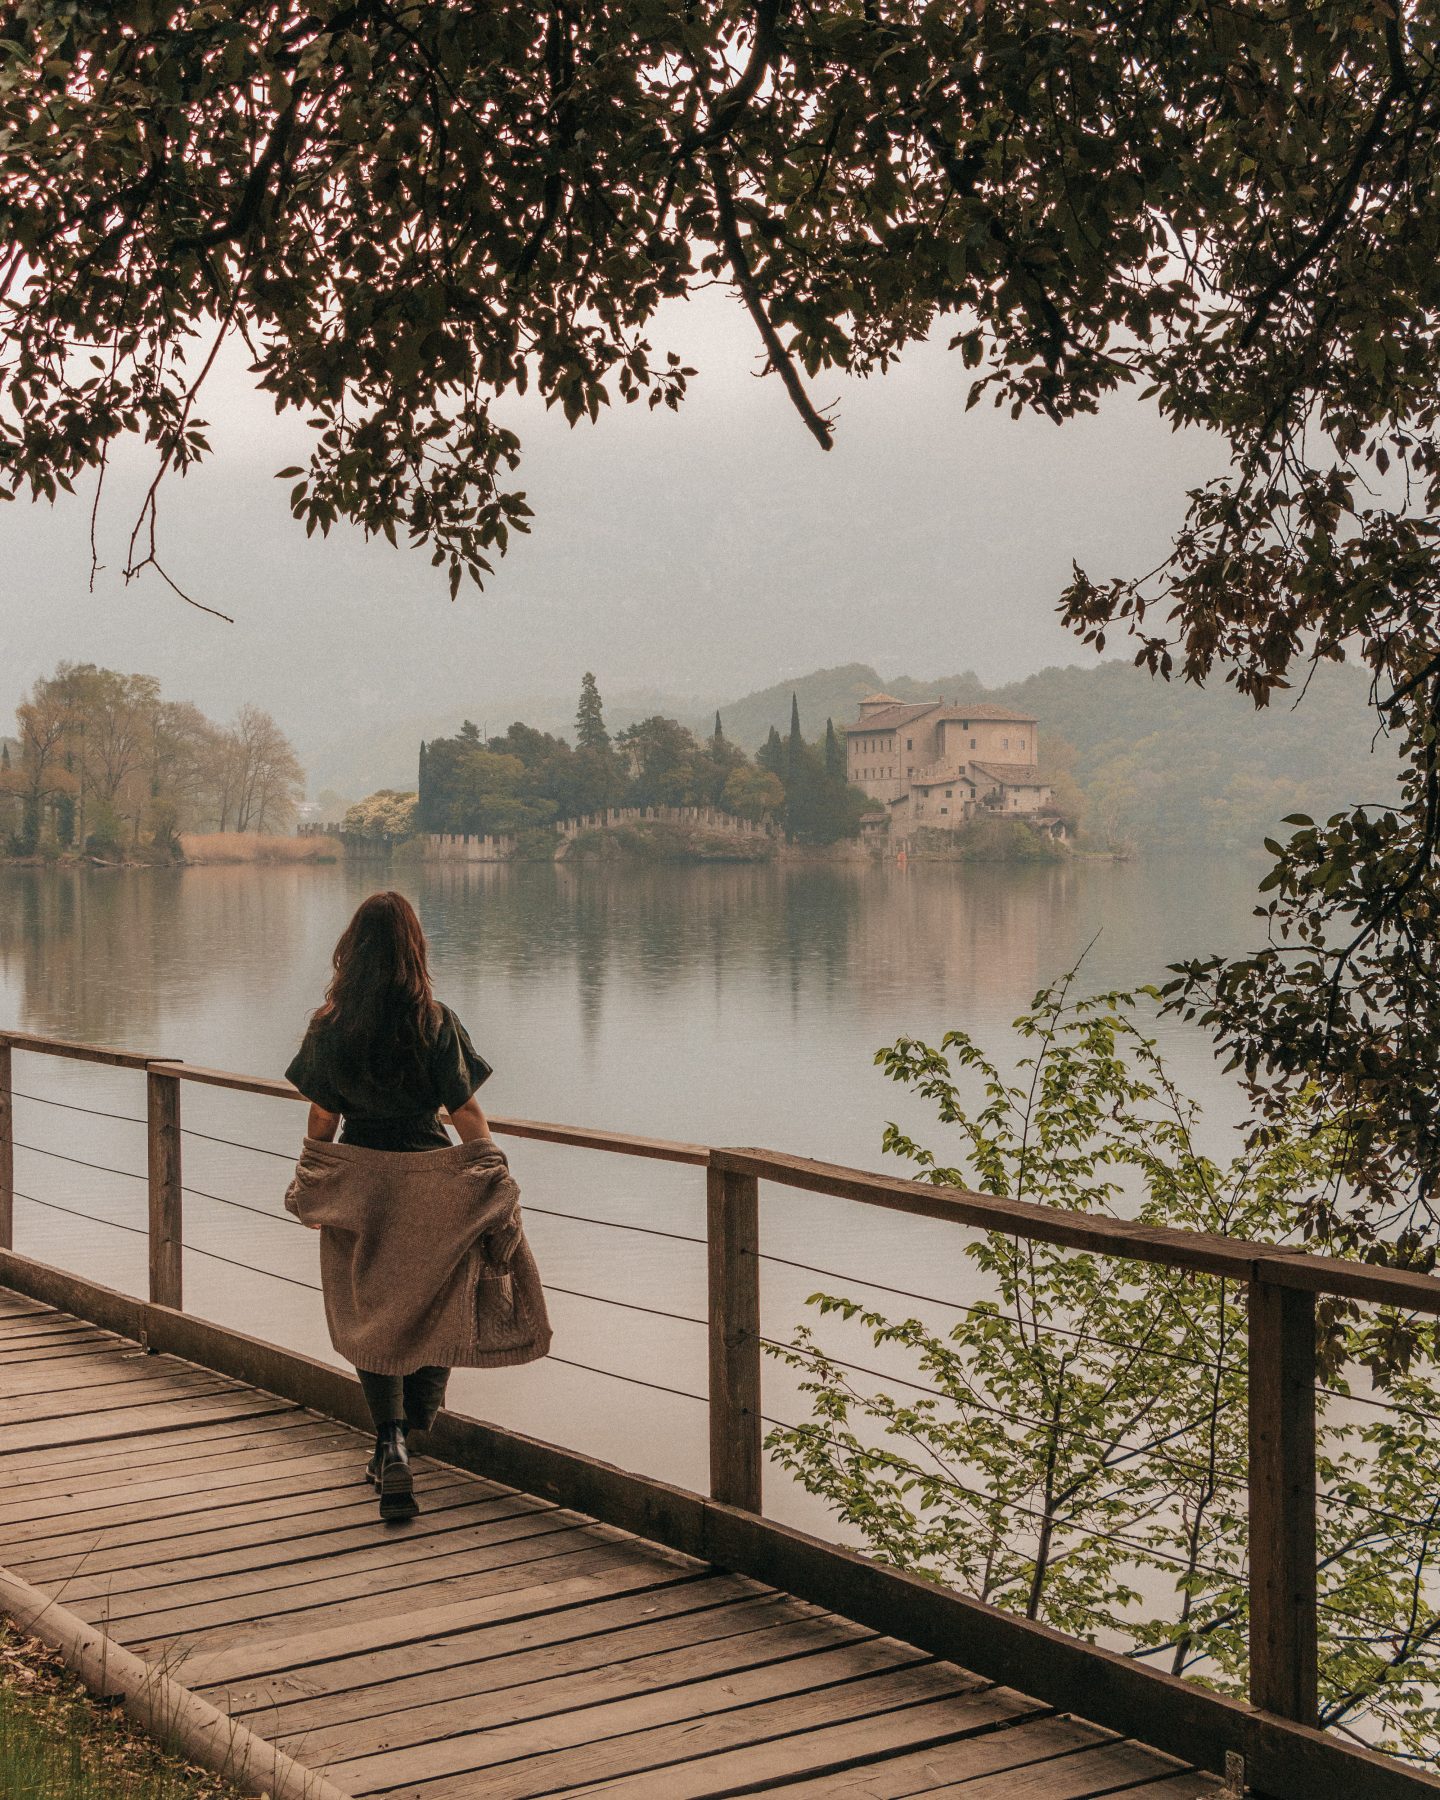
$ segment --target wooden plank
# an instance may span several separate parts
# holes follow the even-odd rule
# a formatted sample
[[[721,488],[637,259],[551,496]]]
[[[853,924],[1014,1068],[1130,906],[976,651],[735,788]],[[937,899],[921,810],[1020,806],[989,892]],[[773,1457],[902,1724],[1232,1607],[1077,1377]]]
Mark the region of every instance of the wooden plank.
[[[762,1510],[762,1451],[758,1183],[753,1177],[712,1170],[707,1173],[710,1491],[721,1502],[758,1513]]]
[[[57,1328],[97,1328],[87,1322],[38,1301],[21,1303],[18,1296],[15,1303],[6,1307],[0,1318],[0,1336],[4,1337],[50,1325]],[[9,1297],[11,1290],[0,1290]]]
[[[960,1688],[952,1694],[905,1705],[896,1693],[852,1696],[858,1703],[847,1709],[845,1688],[815,1697],[819,1704],[777,1711],[758,1733],[743,1716],[697,1721],[693,1732],[674,1728],[651,1744],[636,1743],[646,1767],[639,1773],[606,1773],[593,1782],[580,1780],[565,1790],[568,1795],[624,1795],[626,1800],[697,1800],[713,1794],[752,1791],[750,1783],[784,1791],[785,1781],[812,1780],[821,1774],[879,1763],[883,1793],[883,1771],[888,1757],[980,1739],[984,1733],[1003,1739],[1037,1715],[1033,1703],[1008,1688]],[[429,1800],[458,1800],[460,1790],[441,1783],[415,1792]]]
[[[98,1415],[46,1420],[7,1427],[0,1435],[0,1480],[7,1477],[10,1456],[24,1452],[138,1437],[164,1430],[183,1430],[197,1424],[244,1419],[290,1405],[267,1395],[241,1392],[229,1387],[219,1392],[174,1400],[163,1404]]]
[[[84,1351],[129,1349],[134,1347],[103,1333],[74,1328],[68,1330],[17,1334],[5,1337],[0,1345],[0,1381],[4,1380],[4,1371],[11,1366],[44,1359],[47,1354],[58,1357],[77,1349]]]
[[[492,1518],[493,1501],[472,1502],[459,1492],[448,1506],[442,1503],[399,1528],[383,1528],[373,1504],[365,1508],[364,1523],[341,1534],[350,1546],[331,1549],[328,1539],[300,1545],[301,1555],[274,1559],[274,1546],[249,1546],[221,1556],[234,1567],[213,1569],[211,1557],[177,1557],[173,1566],[146,1567],[137,1585],[123,1570],[113,1578],[66,1582],[66,1602],[79,1610],[92,1600],[104,1602],[110,1623],[122,1632],[133,1621],[152,1621],[186,1608],[189,1628],[299,1608],[328,1593],[339,1599],[405,1585],[419,1563],[427,1580],[452,1572],[490,1567],[507,1557],[545,1556],[551,1537],[566,1545],[575,1531],[589,1533],[588,1542],[600,1542],[602,1529],[551,1507]]]
[[[183,1304],[182,1218],[183,1214],[180,1086],[173,1074],[157,1072],[153,1067],[147,1074],[147,1146],[149,1262],[149,1296],[151,1303],[179,1310]]]
[[[558,1567],[527,1567],[520,1581],[475,1595],[433,1603],[413,1601],[405,1611],[392,1607],[369,1618],[291,1627],[262,1636],[241,1632],[207,1648],[185,1647],[187,1679],[196,1690],[229,1691],[240,1684],[267,1683],[286,1693],[323,1691],[330,1680],[342,1686],[354,1672],[363,1681],[376,1669],[406,1672],[448,1665],[456,1656],[455,1640],[467,1634],[514,1626],[546,1630],[546,1621],[628,1597],[658,1597],[673,1589],[689,1592],[700,1582],[734,1584],[725,1596],[764,1591],[740,1578],[638,1562],[610,1547],[583,1568],[570,1561]]]
[[[828,1614],[799,1620],[773,1620],[719,1642],[673,1643],[653,1655],[616,1666],[591,1666],[523,1684],[429,1700],[347,1724],[277,1729],[267,1720],[264,1735],[314,1767],[347,1765],[364,1783],[424,1779],[429,1771],[454,1772],[435,1745],[464,1739],[455,1768],[471,1766],[474,1737],[544,1718],[551,1723],[598,1707],[659,1698],[685,1714],[743,1689],[748,1678],[763,1697],[894,1667],[902,1654],[895,1645],[874,1652],[875,1639]]]
[[[694,1644],[725,1642],[767,1624],[782,1624],[822,1614],[780,1595],[750,1592],[734,1577],[710,1577],[554,1610],[513,1622],[464,1630],[444,1637],[343,1658],[222,1691],[225,1710],[255,1719],[255,1728],[271,1736],[369,1720],[440,1700],[538,1684],[585,1670],[620,1670]]]
[[[173,1379],[202,1377],[223,1382],[229,1379],[172,1358],[150,1356],[141,1348],[120,1343],[95,1347],[96,1353],[79,1362],[69,1360],[12,1365],[8,1361],[0,1362],[0,1401],[26,1396],[38,1396],[59,1391],[76,1396],[78,1405],[89,1404],[82,1396],[94,1389],[123,1384],[166,1387]]]
[[[154,1383],[124,1379],[90,1388],[84,1394],[82,1418],[88,1423],[110,1414],[138,1416],[181,1399],[205,1395],[239,1395],[247,1392],[225,1377],[199,1370],[187,1375],[174,1375]],[[68,1424],[76,1418],[76,1405],[67,1393],[47,1392],[0,1397],[0,1454],[4,1451],[11,1429],[39,1422],[56,1421]]]
[[[0,1282],[12,1291],[32,1297],[135,1340],[144,1329],[145,1303],[141,1300],[13,1251],[0,1248]]]
[[[302,1101],[305,1097],[288,1081],[214,1069],[172,1060],[174,1059],[148,1059],[144,1065],[149,1072],[174,1080],[181,1080],[289,1101]]]
[[[29,1053],[79,1060],[133,1070],[144,1070],[152,1059],[146,1054],[12,1030],[0,1030],[0,1039],[13,1049]]]
[[[195,1465],[179,1465],[184,1472],[160,1480],[144,1463],[127,1472],[87,1478],[83,1487],[73,1480],[17,1502],[9,1495],[0,1527],[0,1560],[43,1539],[59,1544],[79,1534],[105,1533],[106,1543],[138,1542],[173,1531],[178,1520],[197,1532],[207,1528],[207,1521],[226,1508],[244,1506],[251,1517],[256,1507],[302,1508],[325,1491],[348,1492],[358,1485],[363,1448],[336,1440],[325,1455],[305,1443],[276,1445],[273,1452],[207,1459]]]
[[[380,1620],[385,1630],[409,1631],[415,1617],[462,1601],[485,1600],[511,1591],[614,1570],[639,1583],[647,1573],[652,1582],[663,1577],[668,1566],[660,1553],[637,1557],[634,1545],[579,1540],[579,1548],[564,1548],[570,1540],[554,1536],[525,1544],[526,1556],[512,1556],[494,1566],[404,1584],[405,1609],[397,1608],[394,1585],[384,1586],[377,1577],[366,1591],[346,1599],[332,1592],[317,1598],[296,1592],[286,1597],[304,1601],[296,1607],[215,1621],[193,1621],[187,1636],[185,1611],[163,1616],[161,1629],[152,1620],[137,1626],[135,1637],[124,1636],[127,1646],[149,1656],[203,1656],[220,1649],[235,1655],[264,1642],[260,1668],[275,1666],[276,1645],[292,1645],[321,1631],[339,1633],[356,1648],[363,1640],[363,1630]]]
[[[0,1362],[0,1370],[46,1362],[57,1363],[67,1360],[71,1361],[113,1349],[115,1345],[108,1339],[96,1333],[93,1338],[80,1337],[28,1341],[6,1354]]]
[[[1257,1282],[1250,1287],[1248,1312],[1250,1695],[1253,1705],[1313,1728],[1318,1722],[1316,1493],[1316,1323],[1314,1294]]]
[[[491,1117],[487,1115],[492,1131],[503,1135],[693,1166],[706,1166],[709,1159],[709,1149],[703,1145],[631,1135],[508,1117]]]
[[[687,1786],[685,1766],[718,1751],[801,1734],[869,1715],[900,1716],[939,1700],[950,1715],[961,1698],[999,1717],[1003,1709],[978,1692],[974,1679],[941,1665],[915,1662],[911,1650],[882,1638],[709,1683],[702,1683],[448,1739],[389,1757],[382,1754],[335,1763],[324,1771],[347,1791],[361,1797],[400,1785],[427,1800],[473,1800],[477,1771],[484,1769],[484,1800],[527,1800],[534,1795],[581,1792],[593,1782],[623,1778],[625,1795],[716,1793],[716,1785]],[[644,1777],[663,1770],[662,1784],[652,1789]],[[1014,1696],[1010,1710],[1030,1710],[1032,1704]]]
[[[325,1431],[326,1424],[287,1400],[261,1396],[268,1404],[259,1411],[175,1430],[140,1433],[112,1443],[96,1441],[14,1453],[0,1467],[9,1496],[65,1490],[66,1484],[105,1483],[117,1479],[157,1479],[171,1468],[200,1463],[208,1456],[236,1454],[273,1432],[300,1433]]]
[[[168,1542],[94,1549],[83,1546],[43,1558],[6,1557],[7,1565],[36,1585],[64,1583],[67,1605],[102,1596],[112,1600],[111,1618],[133,1602],[149,1608],[150,1597],[186,1586],[199,1589],[198,1598],[207,1602],[225,1592],[233,1580],[237,1591],[280,1591],[296,1566],[330,1566],[338,1571],[374,1565],[379,1550],[398,1562],[424,1559],[426,1544],[434,1556],[458,1554],[463,1547],[540,1532],[556,1509],[521,1495],[477,1500],[467,1487],[438,1486],[420,1490],[422,1507],[419,1517],[409,1522],[401,1543],[382,1542],[374,1490],[354,1494],[344,1505],[313,1512],[306,1518],[259,1521],[257,1525],[186,1535]]]
[[[607,1545],[603,1527],[568,1524],[553,1511],[484,1529],[491,1542],[471,1542],[439,1551],[428,1538],[374,1528],[371,1548],[329,1559],[313,1558],[266,1575],[243,1574],[207,1582],[190,1581],[91,1603],[67,1598],[81,1617],[107,1618],[111,1632],[124,1643],[211,1630],[258,1618],[275,1619],[281,1615],[401,1592],[419,1595],[424,1603],[440,1598],[445,1581]]]
[[[1179,1768],[1147,1747],[1123,1739],[1081,1750],[1058,1761],[1045,1761],[964,1781],[964,1800],[1076,1800],[1090,1800],[1091,1796],[1122,1792],[1127,1800],[1138,1794],[1163,1792],[1190,1800],[1203,1800],[1203,1795],[1221,1792],[1218,1780],[1203,1773]]]
[[[140,1567],[152,1553],[170,1559],[203,1553],[205,1540],[227,1533],[243,1533],[241,1541],[290,1540],[331,1529],[331,1515],[375,1501],[374,1491],[361,1477],[360,1460],[347,1454],[309,1463],[281,1464],[265,1479],[254,1465],[247,1486],[207,1492],[195,1489],[141,1504],[129,1496],[117,1496],[105,1508],[92,1508],[56,1517],[11,1521],[8,1515],[0,1537],[0,1558],[11,1567],[72,1554],[83,1544],[113,1567]],[[416,1494],[429,1497],[453,1490],[475,1504],[494,1504],[506,1500],[534,1508],[552,1509],[551,1503],[483,1486],[478,1480],[450,1470],[416,1470]]]
[[[101,1327],[42,1306],[29,1313],[7,1313],[0,1321],[0,1352],[12,1343],[34,1338],[45,1334],[86,1331],[99,1334]]]
[[[1037,1712],[1003,1721],[996,1729],[968,1729],[925,1748],[875,1757],[866,1752],[862,1733],[857,1751],[831,1736],[817,1750],[822,1772],[783,1780],[768,1790],[786,1800],[908,1800],[912,1796],[927,1795],[1001,1771],[1038,1767],[1115,1740],[1113,1736],[1083,1721]],[[1199,1795],[1203,1778],[1194,1784]]]
[[[304,1427],[290,1434],[275,1432],[240,1451],[195,1457],[187,1462],[168,1462],[158,1468],[138,1461],[131,1467],[33,1482],[8,1499],[0,1529],[0,1545],[46,1532],[81,1532],[108,1525],[125,1525],[141,1507],[145,1516],[157,1519],[186,1510],[202,1518],[205,1511],[247,1499],[282,1498],[335,1478],[333,1471],[357,1470],[365,1448],[337,1435],[312,1441]],[[200,1445],[200,1449],[221,1450],[220,1445]]]

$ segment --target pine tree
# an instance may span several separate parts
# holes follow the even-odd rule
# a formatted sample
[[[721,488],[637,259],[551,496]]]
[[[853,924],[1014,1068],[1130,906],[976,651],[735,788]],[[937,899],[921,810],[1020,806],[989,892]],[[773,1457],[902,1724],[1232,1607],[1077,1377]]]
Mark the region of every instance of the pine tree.
[[[601,698],[594,673],[586,672],[583,679],[576,719],[577,747],[581,750],[609,751],[611,741],[604,723]]]

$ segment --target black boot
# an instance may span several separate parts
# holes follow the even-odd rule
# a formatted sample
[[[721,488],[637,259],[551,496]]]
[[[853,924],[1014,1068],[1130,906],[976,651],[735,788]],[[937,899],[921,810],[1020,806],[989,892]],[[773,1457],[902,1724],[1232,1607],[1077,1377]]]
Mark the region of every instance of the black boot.
[[[382,1432],[377,1428],[374,1451],[364,1470],[364,1478],[369,1485],[379,1488],[382,1457]],[[408,1445],[408,1437],[412,1428],[410,1422],[406,1421],[400,1425],[400,1429]]]
[[[374,1483],[379,1491],[379,1513],[383,1520],[401,1520],[413,1517],[419,1510],[413,1491],[413,1478],[406,1446],[404,1427],[398,1422],[391,1422],[382,1427],[377,1434],[377,1443],[372,1465],[375,1469]]]

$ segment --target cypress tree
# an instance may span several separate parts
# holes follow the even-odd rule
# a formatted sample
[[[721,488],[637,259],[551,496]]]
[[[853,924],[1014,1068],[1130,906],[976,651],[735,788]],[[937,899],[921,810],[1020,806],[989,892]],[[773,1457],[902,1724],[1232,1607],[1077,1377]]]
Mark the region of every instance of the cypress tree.
[[[595,675],[587,671],[583,677],[576,719],[577,747],[582,750],[608,751],[612,742],[604,723],[602,706]]]
[[[715,712],[714,725],[712,736],[712,744],[717,750],[724,742],[724,738],[719,708]]]
[[[832,718],[827,718],[824,756],[825,770],[830,779],[843,785],[847,780],[846,753],[835,731]]]
[[[803,738],[801,733],[798,703],[798,695],[792,692],[792,708],[789,735],[787,746],[787,772],[793,775],[798,769],[803,752]]]
[[[757,754],[757,763],[769,772],[782,777],[785,764],[785,747],[777,728],[772,724],[765,744]]]
[[[419,749],[417,780],[416,824],[420,830],[430,830],[429,813],[430,796],[427,746],[422,739]]]

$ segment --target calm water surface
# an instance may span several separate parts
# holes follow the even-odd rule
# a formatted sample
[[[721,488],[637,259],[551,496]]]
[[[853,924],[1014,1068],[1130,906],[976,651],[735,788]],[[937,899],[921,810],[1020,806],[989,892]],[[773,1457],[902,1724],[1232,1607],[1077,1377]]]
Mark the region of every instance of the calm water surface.
[[[391,880],[415,901],[430,936],[437,983],[497,1072],[480,1097],[493,1112],[715,1144],[754,1144],[876,1168],[887,1119],[938,1147],[944,1140],[922,1108],[873,1067],[878,1045],[961,1025],[1002,1058],[1014,1048],[1009,1021],[1092,942],[1081,984],[1085,990],[1157,980],[1178,955],[1250,945],[1257,863],[1171,861],[1033,868],[813,866],[577,871],[558,866],[212,868],[121,871],[0,870],[0,1021],[21,1028],[251,1073],[281,1074],[324,987],[333,943],[360,898]],[[578,1297],[591,1294],[703,1317],[704,1260],[702,1172],[509,1140],[554,1314],[557,1359],[530,1369],[456,1375],[451,1397],[465,1409],[691,1486],[704,1481],[706,1432],[703,1329]],[[304,1115],[296,1107],[189,1085],[183,1090],[188,1309],[330,1359],[316,1282],[317,1244],[280,1210]],[[91,1065],[17,1056],[17,1130],[17,1247],[116,1286],[144,1291],[143,1078]],[[976,1291],[960,1232],[769,1187],[761,1192],[766,1252],[940,1297]],[[1168,1021],[1158,1029],[1181,1085],[1205,1101],[1212,1145],[1223,1151],[1240,1102],[1198,1032]],[[762,1273],[766,1333],[789,1333],[821,1280],[774,1261]],[[793,1420],[803,1405],[788,1370],[766,1368],[766,1410]],[[774,1481],[774,1512],[814,1524],[811,1506]],[[557,1212],[660,1228],[678,1240],[574,1221]],[[891,1299],[890,1308],[946,1322],[944,1309]]]

